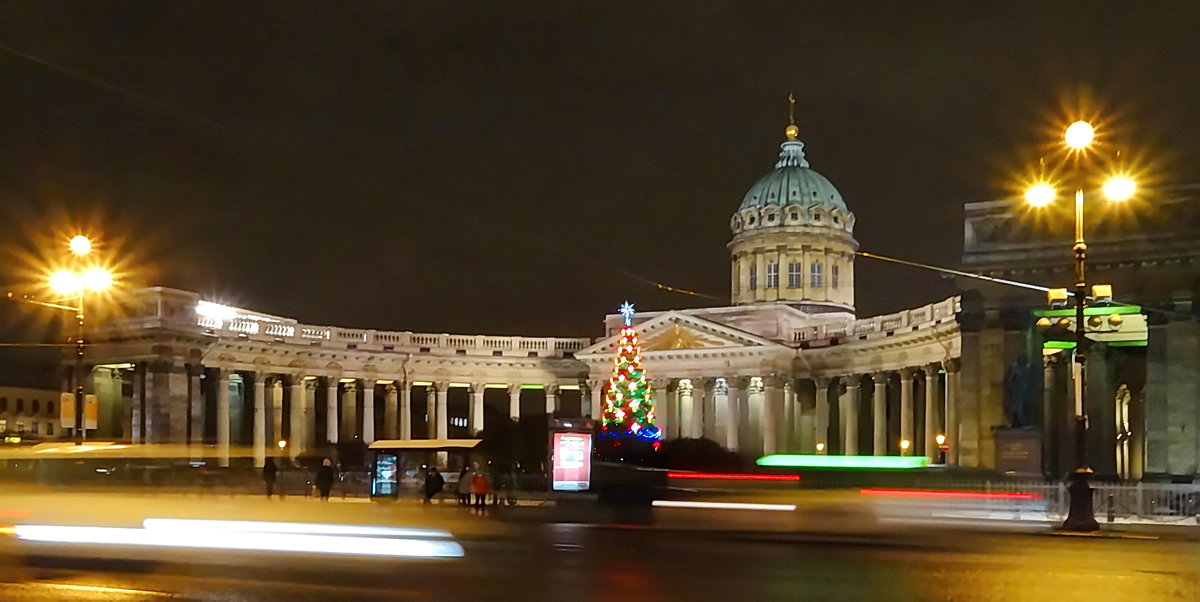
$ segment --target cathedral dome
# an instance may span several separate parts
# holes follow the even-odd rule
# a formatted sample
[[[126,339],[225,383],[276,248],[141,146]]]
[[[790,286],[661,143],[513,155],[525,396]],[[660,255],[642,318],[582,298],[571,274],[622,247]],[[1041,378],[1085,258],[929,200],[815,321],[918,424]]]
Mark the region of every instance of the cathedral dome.
[[[840,193],[829,180],[819,173],[811,169],[804,155],[802,142],[793,139],[785,141],[781,146],[780,156],[774,170],[759,179],[745,195],[738,212],[748,209],[760,209],[768,205],[783,207],[789,205],[799,205],[804,207],[821,206],[830,211],[837,209],[844,213],[849,211]]]

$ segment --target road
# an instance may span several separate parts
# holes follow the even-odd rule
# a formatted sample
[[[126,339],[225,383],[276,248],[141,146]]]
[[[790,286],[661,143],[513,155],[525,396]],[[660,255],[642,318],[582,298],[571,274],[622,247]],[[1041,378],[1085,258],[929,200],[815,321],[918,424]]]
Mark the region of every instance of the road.
[[[790,534],[666,530],[641,527],[527,524],[496,534],[460,538],[466,556],[447,560],[374,559],[253,552],[193,551],[128,555],[126,561],[80,557],[71,549],[9,540],[3,547],[0,594],[4,599],[55,600],[559,600],[1200,600],[1200,542],[1140,537],[1086,537],[1037,534],[938,533],[927,537],[809,536]]]

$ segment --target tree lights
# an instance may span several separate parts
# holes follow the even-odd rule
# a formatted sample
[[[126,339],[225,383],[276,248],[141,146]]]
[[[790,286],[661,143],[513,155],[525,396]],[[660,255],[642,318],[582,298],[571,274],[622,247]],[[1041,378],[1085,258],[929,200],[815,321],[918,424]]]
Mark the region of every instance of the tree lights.
[[[624,323],[617,345],[613,371],[606,391],[601,430],[601,437],[615,438],[630,437],[655,442],[661,438],[661,432],[657,425],[651,394],[651,386],[643,367],[638,336],[632,325],[634,306],[626,301],[620,308]]]

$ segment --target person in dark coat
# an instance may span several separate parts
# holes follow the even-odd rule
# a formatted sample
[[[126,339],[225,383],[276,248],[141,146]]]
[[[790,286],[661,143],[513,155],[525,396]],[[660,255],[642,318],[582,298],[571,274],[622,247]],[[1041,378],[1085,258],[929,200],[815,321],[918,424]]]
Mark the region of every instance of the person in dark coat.
[[[425,503],[430,503],[433,497],[437,495],[443,488],[445,483],[444,479],[436,467],[430,466],[426,475],[424,485]]]
[[[266,494],[269,499],[274,495],[274,491],[278,469],[272,457],[266,457],[262,471],[262,475],[266,488]]]
[[[335,475],[332,466],[332,461],[328,458],[324,458],[321,466],[318,470],[315,479],[315,483],[322,501],[328,501]]]

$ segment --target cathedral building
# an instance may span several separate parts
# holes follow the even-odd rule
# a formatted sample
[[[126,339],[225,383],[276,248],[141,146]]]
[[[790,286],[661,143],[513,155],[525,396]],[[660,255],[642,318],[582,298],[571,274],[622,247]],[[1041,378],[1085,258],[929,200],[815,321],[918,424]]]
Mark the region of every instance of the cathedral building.
[[[1064,368],[1045,353],[1033,324],[1041,299],[964,278],[959,295],[888,315],[860,317],[855,313],[856,216],[834,184],[814,169],[794,124],[787,127],[775,165],[751,186],[729,217],[730,305],[636,313],[634,319],[661,429],[667,439],[705,437],[749,457],[778,453],[925,456],[965,467],[1006,469],[1011,455],[1033,460],[1033,471],[1056,477],[1070,468],[1063,461],[1069,384]],[[623,316],[610,314],[595,339],[385,331],[309,324],[259,311],[227,306],[190,292],[156,287],[137,291],[130,317],[104,323],[89,354],[88,390],[100,397],[100,437],[140,442],[170,442],[210,446],[224,462],[246,448],[258,466],[279,440],[293,458],[325,444],[354,439],[469,438],[492,420],[546,415],[599,417]],[[1191,478],[1200,457],[1196,321],[1193,307],[1196,203],[1181,192],[1173,207],[1182,216],[1163,223],[1169,245],[1128,239],[1100,263],[1124,275],[1118,288],[1153,306],[1149,347],[1110,350],[1088,385],[1094,399],[1090,451],[1100,474],[1134,478],[1151,474]],[[964,268],[1017,279],[1061,281],[1070,259],[1053,254],[1054,242],[1021,233],[1009,201],[967,204]],[[1009,381],[1026,383],[1037,400],[1026,408],[1014,402]],[[1007,434],[1020,431],[1040,449],[1008,448]]]

